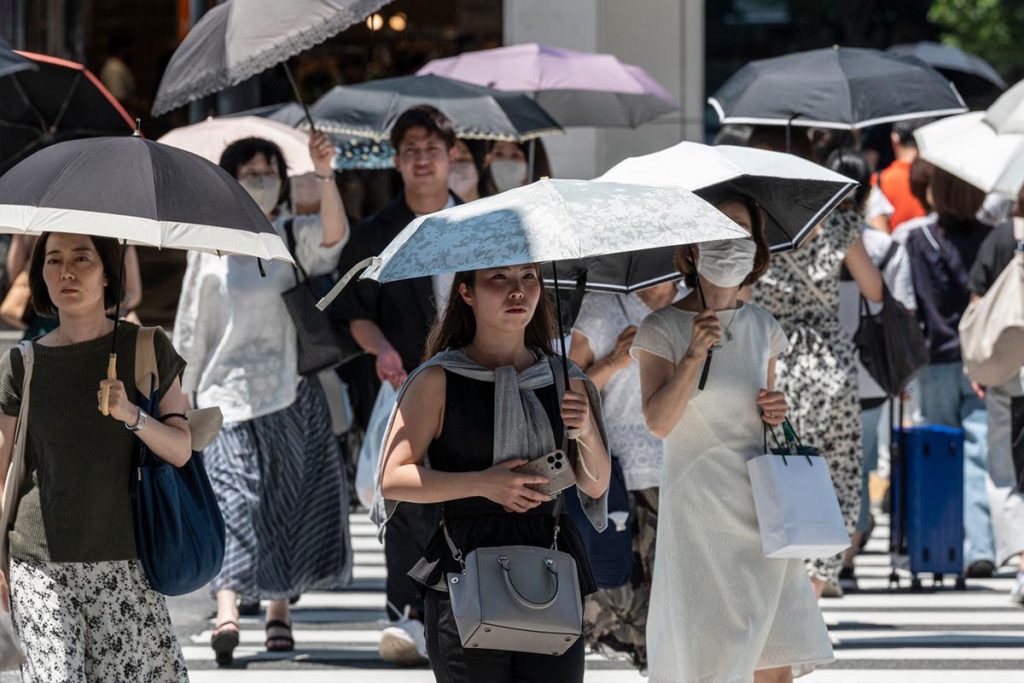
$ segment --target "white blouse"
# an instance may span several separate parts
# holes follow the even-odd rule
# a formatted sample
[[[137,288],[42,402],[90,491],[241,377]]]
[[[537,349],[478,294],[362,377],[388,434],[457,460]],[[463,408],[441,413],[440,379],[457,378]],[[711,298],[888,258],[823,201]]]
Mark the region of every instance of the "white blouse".
[[[280,293],[295,286],[297,273],[290,264],[279,262],[263,262],[266,277],[261,276],[256,259],[250,257],[222,256],[190,251],[175,322],[173,338],[175,347],[188,364],[182,378],[183,390],[201,407],[220,406],[226,423],[244,421],[285,409],[294,402],[299,378],[296,357],[296,331]],[[295,257],[311,277],[328,273],[335,267],[347,237],[331,247],[322,247],[323,229],[319,215],[294,216]],[[274,227],[284,240],[285,215],[275,220]]]

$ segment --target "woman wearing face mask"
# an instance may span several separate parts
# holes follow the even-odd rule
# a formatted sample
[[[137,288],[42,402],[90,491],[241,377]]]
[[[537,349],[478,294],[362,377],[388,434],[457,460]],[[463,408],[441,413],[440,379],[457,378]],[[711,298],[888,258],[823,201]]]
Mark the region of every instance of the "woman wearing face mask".
[[[529,143],[520,143],[500,141],[494,144],[485,158],[485,177],[483,185],[487,196],[525,185],[530,182],[529,161]],[[534,140],[534,161],[533,178],[551,177],[551,171],[544,147],[540,140]]]
[[[305,591],[342,585],[349,580],[351,565],[346,478],[338,448],[331,431],[326,400],[318,382],[299,376],[296,367],[296,331],[280,294],[296,284],[295,269],[281,262],[263,263],[264,276],[253,259],[190,253],[174,328],[174,344],[189,364],[181,383],[198,407],[219,406],[224,414],[225,427],[205,452],[205,463],[225,519],[228,540],[222,571],[210,584],[217,598],[217,618],[212,643],[219,664],[229,664],[239,639],[237,597],[271,600],[267,608],[266,649],[287,650],[294,648],[287,601]],[[330,164],[335,150],[323,134],[313,133],[309,146],[319,188],[320,214],[297,216],[290,220],[294,257],[311,277],[333,269],[348,235],[348,225]],[[263,139],[245,138],[226,147],[220,165],[239,180],[283,237],[289,217],[284,209],[274,218],[286,195],[287,169],[277,145]]]
[[[454,193],[464,202],[473,201],[482,197],[479,190],[480,180],[480,169],[475,155],[468,142],[461,139],[457,139],[452,149],[452,158],[449,166],[448,185],[450,190]]]
[[[765,559],[745,461],[763,452],[764,425],[778,426],[788,414],[786,396],[774,388],[776,358],[789,344],[781,326],[763,307],[739,301],[739,288],[756,282],[770,263],[762,212],[753,200],[745,195],[729,194],[717,199],[716,207],[751,233],[751,239],[728,240],[680,248],[676,262],[691,287],[700,284],[704,300],[694,291],[680,301],[646,317],[637,334],[631,351],[639,363],[643,412],[649,430],[665,441],[658,525],[658,537],[647,627],[650,683],[791,682],[794,667],[807,668],[834,658],[827,630],[801,561]],[[696,388],[709,348],[716,347],[705,390]]]
[[[780,355],[777,370],[779,387],[791,398],[793,424],[804,440],[817,446],[829,461],[831,474],[848,529],[853,534],[860,514],[861,474],[863,460],[856,348],[839,321],[840,275],[844,264],[866,300],[876,303],[882,300],[882,278],[864,245],[861,233],[864,226],[863,193],[846,201],[826,219],[806,246],[773,259],[770,267],[756,287],[751,290],[752,300],[774,313],[786,330],[791,343],[787,352]],[[841,556],[807,563],[817,595],[838,597],[842,594],[838,584]],[[833,163],[856,153],[851,150],[839,150],[830,157]]]

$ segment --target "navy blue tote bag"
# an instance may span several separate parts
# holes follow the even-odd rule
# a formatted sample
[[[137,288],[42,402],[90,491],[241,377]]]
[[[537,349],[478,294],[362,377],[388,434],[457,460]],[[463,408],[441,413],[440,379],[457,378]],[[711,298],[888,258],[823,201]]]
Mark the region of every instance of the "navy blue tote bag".
[[[134,528],[139,559],[152,588],[162,594],[172,596],[190,593],[206,585],[221,570],[225,546],[225,528],[222,516],[199,452],[195,452],[183,467],[177,468],[149,451],[148,447],[138,439],[137,470],[133,479]],[[159,384],[152,338],[153,328],[141,328],[136,345],[136,372],[142,408],[155,419],[159,419]],[[153,387],[148,397],[143,394],[142,386]]]

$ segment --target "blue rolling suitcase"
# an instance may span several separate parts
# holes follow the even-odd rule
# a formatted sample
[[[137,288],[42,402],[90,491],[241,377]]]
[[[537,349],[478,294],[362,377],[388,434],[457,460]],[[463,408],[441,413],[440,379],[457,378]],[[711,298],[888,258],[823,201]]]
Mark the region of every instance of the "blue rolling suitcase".
[[[899,584],[897,567],[911,572],[911,590],[921,590],[920,573],[931,573],[934,586],[941,586],[945,575],[955,575],[957,589],[965,588],[963,551],[964,539],[963,517],[964,497],[964,431],[959,428],[929,425],[893,429],[891,526],[890,547],[894,567],[889,583]]]

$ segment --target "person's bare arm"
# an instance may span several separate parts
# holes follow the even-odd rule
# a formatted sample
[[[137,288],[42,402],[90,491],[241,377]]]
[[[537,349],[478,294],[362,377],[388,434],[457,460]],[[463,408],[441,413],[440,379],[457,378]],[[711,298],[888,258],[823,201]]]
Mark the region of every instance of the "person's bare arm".
[[[15,277],[28,267],[31,256],[31,252],[36,238],[26,235],[13,235],[8,249],[7,256],[6,265],[9,281],[13,281]]]
[[[629,367],[632,359],[629,355],[629,350],[635,336],[637,328],[629,325],[618,338],[615,349],[607,356],[599,360],[595,359],[587,337],[575,330],[572,333],[569,357],[576,365],[586,372],[599,391],[603,390],[608,381],[619,371]]]
[[[125,276],[123,285],[122,316],[138,308],[142,301],[143,293],[140,268],[137,250],[135,246],[128,246],[125,255]]]
[[[640,369],[642,408],[646,424],[653,435],[663,439],[672,431],[685,411],[710,347],[721,339],[721,328],[717,318],[711,310],[705,310],[695,317],[690,344],[681,361],[677,364],[642,349],[638,350]]]
[[[583,466],[576,473],[576,487],[592,498],[600,498],[607,489],[610,482],[611,470],[610,458],[600,435],[593,409],[589,402],[586,386],[582,380],[572,380],[571,385],[572,390],[565,392],[561,407],[561,413],[565,427],[577,431],[578,450]]]
[[[388,381],[397,389],[404,382],[407,376],[401,357],[389,342],[375,321],[367,319],[355,319],[350,321],[350,332],[357,343],[365,351],[376,357],[375,365],[378,378],[381,382]]]
[[[192,454],[190,430],[186,419],[172,417],[165,423],[151,416],[140,431],[135,434],[144,442],[154,454],[176,467],[180,467],[187,463]],[[109,386],[109,408],[110,418],[133,425],[138,423],[139,415],[139,407],[130,401],[127,397],[123,383],[119,380],[105,380],[100,383],[100,390],[96,393],[99,400],[103,386]],[[164,392],[159,404],[161,414],[186,414],[188,410],[188,401],[181,389],[180,381],[176,379],[170,388]]]
[[[516,473],[510,470],[526,461],[521,459],[509,460],[484,470],[472,472],[442,472],[422,465],[430,444],[439,434],[443,423],[446,385],[444,370],[438,366],[422,371],[406,389],[398,408],[382,454],[381,491],[385,499],[426,504],[482,496],[516,512],[524,512],[547,501],[550,497],[528,488],[528,484],[543,484],[549,480],[542,476]]]
[[[862,237],[858,237],[849,247],[844,258],[844,262],[863,296],[872,303],[880,303],[883,298],[883,280],[879,271],[865,249]]]
[[[323,132],[315,131],[310,134],[309,143],[310,154],[320,187],[320,218],[323,228],[323,246],[330,247],[345,239],[348,234],[349,226],[342,199],[334,178],[334,172],[331,164],[335,153],[334,145]]]

